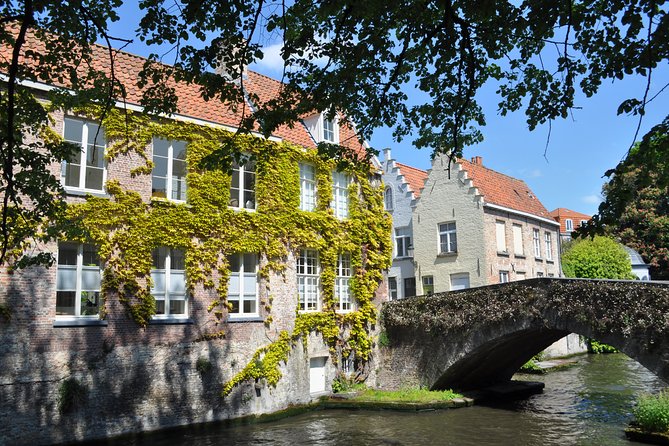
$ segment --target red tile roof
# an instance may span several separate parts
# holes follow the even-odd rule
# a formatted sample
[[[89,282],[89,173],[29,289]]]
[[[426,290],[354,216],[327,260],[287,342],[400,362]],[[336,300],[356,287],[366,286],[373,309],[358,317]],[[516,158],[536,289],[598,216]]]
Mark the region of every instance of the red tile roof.
[[[582,220],[589,221],[593,216],[575,211],[565,208],[558,208],[550,212],[551,217],[553,217],[556,221],[560,223],[560,231],[564,233],[569,232],[566,228],[566,220],[571,218],[573,225],[573,230],[579,227]]]
[[[414,194],[414,198],[419,198],[425,182],[429,174],[424,170],[419,169],[408,165],[397,162],[395,162],[404,178],[411,188]]]
[[[538,216],[544,218],[552,219],[547,210],[527,185],[524,181],[511,177],[488,168],[480,164],[476,164],[459,158],[457,161],[468,174],[468,178],[472,179],[474,187],[478,188],[480,193],[483,195],[485,202]]]
[[[241,103],[236,110],[228,103],[224,103],[214,98],[208,101],[202,99],[200,87],[196,84],[178,83],[171,80],[168,85],[175,89],[178,99],[178,114],[224,126],[238,127],[242,117],[250,113],[251,105],[246,103],[244,108]],[[139,106],[143,91],[137,86],[138,76],[147,58],[120,51],[114,51],[114,72],[117,79],[126,88],[125,102]],[[267,101],[279,93],[281,86],[281,82],[252,71],[248,71],[248,77],[244,82],[244,88],[258,96],[261,101]],[[278,128],[273,135],[292,143],[311,148],[317,146],[302,122],[297,122],[292,127],[285,125]],[[100,45],[93,45],[93,68],[103,71],[109,76],[111,72],[111,65],[108,48]],[[37,61],[26,56],[26,51],[30,50],[42,55],[45,51],[44,43],[36,38],[33,33],[28,33],[26,43],[23,47],[21,64],[34,65]],[[342,125],[340,132],[341,145],[348,147],[359,153],[365,153],[352,128]],[[0,46],[0,58],[11,59],[11,48],[7,46]],[[69,86],[54,82],[55,86],[64,87]],[[18,32],[15,26],[13,32]]]

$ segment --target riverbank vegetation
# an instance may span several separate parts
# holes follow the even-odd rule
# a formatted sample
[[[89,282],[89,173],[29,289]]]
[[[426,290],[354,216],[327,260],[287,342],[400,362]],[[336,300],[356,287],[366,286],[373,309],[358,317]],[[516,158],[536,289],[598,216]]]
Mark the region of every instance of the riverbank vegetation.
[[[384,402],[418,403],[428,403],[448,401],[458,398],[462,398],[463,396],[451,390],[436,391],[432,391],[425,388],[405,388],[394,391],[390,391],[370,389],[366,389],[359,392],[356,396],[351,399],[354,401]]]
[[[663,433],[669,432],[669,391],[665,390],[656,395],[646,395],[642,396],[638,399],[637,404],[633,411],[637,426],[643,430],[652,432]]]

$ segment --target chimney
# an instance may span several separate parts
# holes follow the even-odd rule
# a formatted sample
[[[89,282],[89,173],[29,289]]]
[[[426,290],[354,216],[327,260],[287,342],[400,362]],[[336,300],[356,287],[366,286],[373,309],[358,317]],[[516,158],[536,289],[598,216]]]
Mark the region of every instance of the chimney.
[[[248,71],[246,63],[238,59],[237,56],[242,49],[246,46],[246,39],[236,39],[232,38],[227,40],[221,40],[215,44],[217,44],[222,53],[218,58],[218,62],[214,68],[216,74],[230,81],[234,82],[239,81],[241,71],[242,80],[248,78]]]
[[[391,149],[389,148],[385,148],[384,150],[383,148],[384,158],[386,162],[390,160],[391,158]]]
[[[472,164],[483,165],[482,158],[481,156],[475,156],[471,158],[471,160]]]

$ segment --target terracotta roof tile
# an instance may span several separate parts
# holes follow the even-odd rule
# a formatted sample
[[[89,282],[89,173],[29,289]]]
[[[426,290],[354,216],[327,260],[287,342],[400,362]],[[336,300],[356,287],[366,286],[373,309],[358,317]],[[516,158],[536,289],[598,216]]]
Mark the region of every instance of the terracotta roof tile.
[[[395,162],[404,178],[410,186],[414,194],[414,198],[419,198],[425,182],[428,176],[427,171],[423,170],[404,164],[397,162]]]
[[[527,213],[544,218],[552,219],[550,214],[524,181],[511,177],[488,168],[480,164],[475,164],[463,159],[457,161],[468,174],[468,176],[473,182],[474,187],[477,187],[484,198],[485,202]]]
[[[551,217],[553,217],[556,221],[560,223],[561,228],[560,231],[564,233],[569,232],[566,228],[566,220],[571,218],[573,230],[579,227],[582,220],[589,221],[593,216],[575,211],[565,208],[558,208],[550,212]]]
[[[252,103],[240,104],[236,109],[229,104],[216,99],[205,101],[201,96],[200,85],[170,81],[169,86],[175,89],[178,99],[178,114],[225,126],[238,127],[243,116],[248,115],[252,108]],[[146,58],[121,51],[114,51],[114,75],[125,88],[127,96],[125,100],[128,104],[139,105],[143,91],[137,86],[138,74],[143,68]],[[252,71],[248,71],[248,76],[243,85],[250,93],[255,93],[262,102],[267,101],[279,93],[282,82]],[[313,149],[317,145],[302,122],[297,122],[293,126],[283,125],[276,130],[273,135],[289,142]],[[110,75],[111,71],[108,49],[100,45],[93,45],[93,67]],[[340,129],[341,144],[363,154],[364,146],[359,142],[354,130],[343,125]],[[29,32],[23,53],[28,49],[40,53],[44,53],[44,44]],[[0,49],[0,57],[11,58],[11,48],[3,45]],[[24,57],[21,64],[35,64],[35,60]],[[68,87],[62,84],[57,86]]]

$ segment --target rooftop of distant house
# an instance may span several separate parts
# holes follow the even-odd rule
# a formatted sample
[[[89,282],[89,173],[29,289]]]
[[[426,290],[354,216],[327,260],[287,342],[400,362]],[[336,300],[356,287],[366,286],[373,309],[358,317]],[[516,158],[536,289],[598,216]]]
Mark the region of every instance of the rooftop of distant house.
[[[406,182],[408,183],[412,190],[415,198],[419,198],[422,190],[424,186],[425,181],[428,175],[427,171],[410,166],[399,162],[395,162],[396,166],[399,168],[400,172],[404,177]]]

